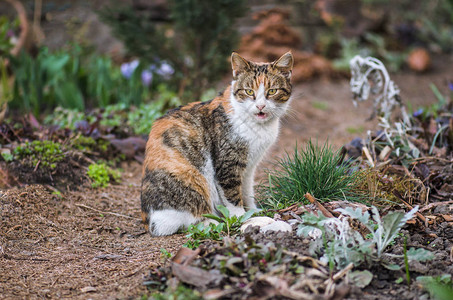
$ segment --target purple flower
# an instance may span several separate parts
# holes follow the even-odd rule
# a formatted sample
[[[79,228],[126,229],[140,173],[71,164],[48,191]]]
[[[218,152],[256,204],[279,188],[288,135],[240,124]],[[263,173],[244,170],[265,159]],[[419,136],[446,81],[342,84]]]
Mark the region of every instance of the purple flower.
[[[160,67],[160,68],[156,70],[156,73],[161,76],[165,79],[167,80],[171,78],[171,77],[174,73],[174,69],[168,64],[169,63],[163,62]]]
[[[8,33],[5,35],[9,38],[11,38],[15,36],[14,31],[10,29],[6,32]]]
[[[412,116],[417,117],[423,114],[424,110],[425,109],[421,108],[419,109],[412,114],[414,115]]]
[[[121,72],[123,76],[127,79],[130,79],[135,70],[138,66],[139,65],[139,61],[138,60],[134,60],[128,63],[123,63],[121,66]]]
[[[142,70],[141,77],[143,85],[147,87],[151,84],[153,77],[153,76],[152,72],[148,70],[144,70],[143,72]]]
[[[450,90],[453,91],[453,82],[449,82],[448,85]]]

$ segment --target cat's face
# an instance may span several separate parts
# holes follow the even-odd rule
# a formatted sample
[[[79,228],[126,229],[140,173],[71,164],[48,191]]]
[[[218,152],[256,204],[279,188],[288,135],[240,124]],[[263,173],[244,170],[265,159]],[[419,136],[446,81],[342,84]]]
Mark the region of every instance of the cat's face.
[[[293,63],[293,56],[289,51],[274,63],[256,63],[248,61],[243,58],[236,53],[233,53],[231,58],[233,71],[232,92],[232,104],[235,110],[235,113],[239,113],[249,121],[259,123],[266,123],[276,118],[280,118],[286,111],[288,106],[291,93],[291,85],[290,80]]]

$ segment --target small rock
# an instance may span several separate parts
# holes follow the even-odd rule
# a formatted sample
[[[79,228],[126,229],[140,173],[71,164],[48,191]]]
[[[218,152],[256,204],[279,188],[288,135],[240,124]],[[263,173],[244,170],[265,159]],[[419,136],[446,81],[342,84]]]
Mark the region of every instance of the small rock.
[[[240,229],[243,234],[247,228],[250,226],[255,227],[253,226],[257,226],[261,228],[264,226],[268,225],[275,222],[276,221],[269,217],[255,217],[248,219],[241,227]]]
[[[276,221],[272,223],[265,226],[261,227],[260,231],[264,233],[268,231],[274,231],[287,232],[291,232],[292,230],[292,229],[291,225],[283,221]]]

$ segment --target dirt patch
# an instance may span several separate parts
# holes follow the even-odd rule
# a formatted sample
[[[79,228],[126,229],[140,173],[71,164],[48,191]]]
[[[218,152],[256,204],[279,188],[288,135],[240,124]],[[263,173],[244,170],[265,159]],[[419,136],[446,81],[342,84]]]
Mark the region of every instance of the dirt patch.
[[[139,221],[139,194],[140,166],[136,163],[124,166],[123,183],[105,189],[93,190],[87,184],[79,190],[65,193],[61,196],[54,194],[54,188],[38,185],[30,185],[23,188],[14,188],[0,192],[1,216],[0,264],[2,268],[0,279],[2,287],[2,298],[36,298],[41,297],[60,298],[64,297],[101,299],[139,295],[146,292],[146,288],[142,285],[143,277],[147,270],[160,264],[161,248],[173,253],[186,241],[183,234],[168,237],[154,238],[144,233]]]

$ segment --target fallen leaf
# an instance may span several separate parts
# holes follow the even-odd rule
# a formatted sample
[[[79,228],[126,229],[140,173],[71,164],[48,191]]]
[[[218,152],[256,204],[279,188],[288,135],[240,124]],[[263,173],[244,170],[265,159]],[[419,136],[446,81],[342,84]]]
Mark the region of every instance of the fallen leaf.
[[[181,265],[173,262],[171,267],[173,275],[183,282],[194,286],[201,287],[205,287],[213,282],[218,282],[224,279],[222,275],[212,273],[196,267],[188,266]]]
[[[442,214],[441,216],[446,220],[444,221],[451,222],[453,221],[453,215],[448,215]]]
[[[190,264],[190,263],[200,252],[200,248],[195,249],[197,250],[192,250],[188,248],[184,247],[181,247],[180,249],[172,259],[173,262],[179,264],[186,265]]]

